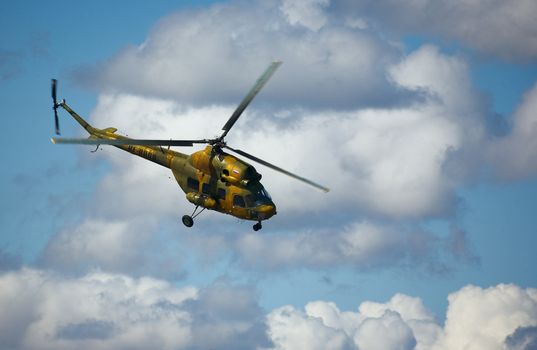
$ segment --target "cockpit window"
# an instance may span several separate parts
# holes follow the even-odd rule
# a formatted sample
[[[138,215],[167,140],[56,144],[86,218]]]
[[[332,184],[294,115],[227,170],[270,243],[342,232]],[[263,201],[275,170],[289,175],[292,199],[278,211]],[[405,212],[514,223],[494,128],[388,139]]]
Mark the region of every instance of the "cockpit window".
[[[272,199],[269,193],[262,187],[260,190],[261,194],[271,200]]]
[[[245,207],[245,202],[243,197],[239,195],[235,195],[233,198],[233,206],[244,207]]]
[[[260,205],[271,204],[271,198],[267,191],[262,187],[257,187],[259,188],[253,189],[250,195],[245,196],[245,199],[247,207],[256,207]]]

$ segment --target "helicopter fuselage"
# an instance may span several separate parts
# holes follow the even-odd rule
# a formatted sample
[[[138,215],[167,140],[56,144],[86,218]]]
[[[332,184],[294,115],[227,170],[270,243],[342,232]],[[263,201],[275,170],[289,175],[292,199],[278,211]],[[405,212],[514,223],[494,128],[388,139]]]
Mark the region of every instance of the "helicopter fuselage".
[[[186,199],[196,206],[231,215],[245,220],[262,221],[268,219],[276,214],[276,207],[269,195],[260,182],[261,176],[254,167],[238,158],[210,145],[201,150],[189,155],[165,148],[151,146],[129,145],[116,146],[130,153],[171,169],[175,179],[186,195]],[[106,132],[98,136],[101,138],[128,139],[122,136]]]

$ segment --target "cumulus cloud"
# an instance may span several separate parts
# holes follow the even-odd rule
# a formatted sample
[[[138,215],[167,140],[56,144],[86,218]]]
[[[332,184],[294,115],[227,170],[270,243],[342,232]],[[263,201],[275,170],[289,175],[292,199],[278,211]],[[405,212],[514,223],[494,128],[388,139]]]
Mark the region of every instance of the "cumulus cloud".
[[[387,303],[363,301],[356,311],[343,311],[332,301],[311,301],[302,309],[287,305],[270,310],[265,314],[258,304],[255,290],[251,287],[234,285],[222,280],[201,289],[189,286],[177,287],[166,281],[147,277],[135,279],[124,275],[96,271],[77,278],[69,278],[47,271],[23,268],[0,274],[0,334],[4,347],[18,349],[68,349],[72,348],[129,349],[163,348],[168,349],[220,348],[225,349],[359,349],[363,350],[388,349],[446,350],[469,349],[530,349],[535,342],[535,328],[537,324],[537,289],[502,284],[486,288],[469,285],[449,295],[446,320],[443,326],[418,298],[396,293]]]
[[[537,12],[537,4],[531,0],[522,0],[510,2],[499,0],[480,0],[476,1],[460,0],[455,1],[447,0],[436,1],[426,0],[403,2],[390,0],[372,1],[353,1],[343,0],[334,2],[335,11],[347,14],[354,11],[354,15],[367,18],[370,22],[375,22],[380,30],[390,29],[398,35],[413,34],[431,36],[454,40],[481,53],[498,57],[509,60],[524,61],[530,61],[537,58],[537,26],[534,19]]]
[[[340,349],[353,348],[364,350],[383,349],[447,349],[451,350],[464,349],[504,349],[504,344],[514,349],[531,349],[527,347],[535,339],[533,331],[537,322],[537,291],[533,289],[524,289],[514,285],[500,285],[484,289],[473,286],[467,286],[449,296],[449,301],[446,324],[443,328],[422,303],[420,299],[398,294],[386,303],[363,302],[357,312],[339,310],[335,303],[319,301],[307,304],[303,312],[291,306],[285,306],[271,311],[268,316],[269,333],[277,349],[308,348],[315,346],[322,348]]]
[[[149,274],[153,276],[177,280],[185,277],[183,252],[180,246],[176,244],[177,238],[166,232],[159,232],[159,227],[154,218],[148,217],[129,218],[128,220],[105,218],[101,216],[87,218],[81,222],[66,227],[51,237],[38,260],[37,265],[70,274],[78,275],[95,268],[138,276]]]
[[[271,312],[268,317],[268,321],[270,329],[269,334],[275,344],[275,349],[353,349],[352,343],[348,337],[343,331],[330,327],[326,327],[320,319],[308,316],[304,313],[290,306],[287,306],[277,309]]]
[[[311,302],[306,305],[304,311],[298,310],[291,306],[286,306],[273,310],[268,316],[269,333],[277,349],[305,349],[313,345],[317,348],[374,350],[379,349],[428,349],[440,334],[441,329],[419,299],[400,294],[396,294],[387,304],[368,302],[361,303],[358,312],[340,310],[335,303],[321,301]]]
[[[108,269],[113,268],[116,262],[128,265],[134,264],[139,256],[129,256],[132,254],[136,255],[140,249],[133,249],[142,242],[136,242],[137,235],[132,235],[130,231],[138,225],[119,221],[113,222],[98,220],[89,220],[89,219],[72,228],[66,228],[53,237],[49,242],[43,253],[43,260],[48,265],[57,268],[78,266],[91,267],[102,267]],[[98,262],[99,266],[90,266]]]
[[[271,346],[264,329],[264,316],[254,298],[254,291],[244,287],[235,287],[228,284],[215,284],[203,289],[188,287],[178,288],[165,281],[146,277],[137,279],[117,274],[94,272],[79,278],[69,279],[50,272],[25,268],[0,275],[0,334],[3,348],[20,349],[144,349],[152,348],[167,349],[185,349],[217,347],[223,349],[250,349],[260,346]]]
[[[456,256],[448,249],[451,235],[446,238],[436,236],[417,227],[405,227],[401,225],[385,225],[368,222],[356,222],[335,232],[329,229],[319,230],[309,230],[291,234],[285,231],[281,234],[261,235],[252,233],[239,236],[235,243],[235,249],[243,264],[250,267],[256,267],[264,269],[279,269],[292,266],[302,266],[314,268],[327,268],[342,265],[348,265],[360,270],[366,270],[387,267],[397,267],[420,266],[429,272],[443,272],[452,262],[454,257],[458,259],[462,256]],[[472,251],[464,252],[463,257],[472,257]]]
[[[448,298],[449,304],[444,331],[437,344],[437,349],[462,349],[466,348],[487,349],[503,349],[503,342],[520,327],[533,326],[537,324],[537,289],[523,289],[514,285],[501,285],[485,289],[469,285],[452,294]]]
[[[317,22],[323,22],[320,10],[325,1],[279,3],[273,1],[245,5],[236,2],[214,5],[208,9],[183,11],[165,17],[153,30],[143,44],[126,48],[110,59],[89,72],[83,69],[79,73],[83,81],[91,81],[104,90],[108,89],[147,96],[170,98],[191,104],[204,105],[215,103],[238,103],[267,65],[276,59],[286,62],[262,93],[264,103],[271,102],[278,105],[335,108],[339,109],[353,106],[396,105],[403,103],[411,95],[402,90],[393,89],[379,63],[386,64],[397,61],[401,51],[397,46],[382,40],[374,33],[346,26],[327,25],[317,32],[289,23],[305,23],[309,26],[318,26]]]

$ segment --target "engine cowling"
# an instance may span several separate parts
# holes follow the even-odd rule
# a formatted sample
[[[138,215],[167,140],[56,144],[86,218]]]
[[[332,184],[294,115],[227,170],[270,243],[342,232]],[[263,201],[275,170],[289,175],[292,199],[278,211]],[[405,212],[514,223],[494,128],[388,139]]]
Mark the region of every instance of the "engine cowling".
[[[204,150],[193,153],[190,157],[190,162],[195,168],[204,173],[213,175],[215,173],[222,182],[242,187],[246,187],[252,182],[258,181],[261,179],[261,175],[256,171],[254,167],[234,156],[221,151],[215,151],[212,146],[207,146]]]

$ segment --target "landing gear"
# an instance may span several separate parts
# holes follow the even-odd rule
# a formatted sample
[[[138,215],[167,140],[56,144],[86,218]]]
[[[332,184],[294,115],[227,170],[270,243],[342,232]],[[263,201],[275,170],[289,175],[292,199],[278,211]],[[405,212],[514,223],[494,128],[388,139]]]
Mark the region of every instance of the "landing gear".
[[[261,221],[260,221],[254,225],[253,226],[253,230],[255,231],[259,231],[262,227]]]
[[[196,212],[199,206],[196,206],[191,216],[187,215],[184,215],[182,218],[182,223],[187,227],[192,227],[194,223],[193,219],[195,218],[205,210],[207,208],[204,208],[200,211],[197,214]]]
[[[185,215],[182,218],[182,220],[183,224],[187,227],[192,227],[193,225],[193,218],[191,216]]]

